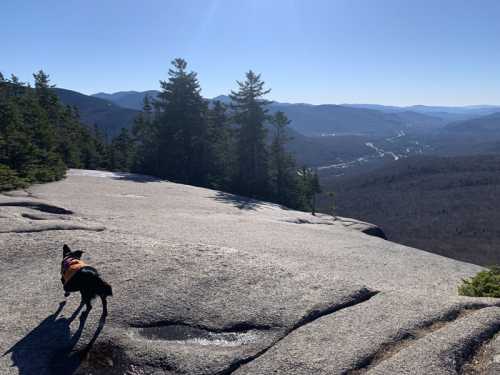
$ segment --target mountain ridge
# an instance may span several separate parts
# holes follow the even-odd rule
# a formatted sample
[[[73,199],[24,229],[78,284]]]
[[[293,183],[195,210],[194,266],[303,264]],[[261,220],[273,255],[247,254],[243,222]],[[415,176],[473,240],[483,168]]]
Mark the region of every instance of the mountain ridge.
[[[391,135],[407,128],[408,124],[416,129],[423,125],[424,130],[431,124],[435,126],[441,126],[446,122],[434,116],[429,116],[424,114],[412,113],[403,109],[398,113],[386,113],[377,109],[363,108],[354,108],[349,106],[333,104],[324,104],[316,105],[304,103],[283,103],[272,101],[269,107],[270,112],[283,111],[291,121],[291,128],[307,136],[318,136],[326,134],[338,133],[351,135],[356,134],[374,134]],[[148,93],[153,99],[160,91],[154,90],[140,92],[134,91],[118,92],[110,94],[102,93],[94,94],[93,96],[112,101],[116,104],[124,107],[137,110],[141,108],[144,97]],[[217,100],[227,104],[231,101],[228,95],[220,95],[208,100],[212,101]]]
[[[53,88],[53,90],[59,98],[62,103],[68,105],[78,107],[81,121],[85,124],[91,126],[95,125],[111,138],[119,134],[122,128],[130,128],[139,111],[119,106],[111,101],[87,95],[71,90],[60,88]]]

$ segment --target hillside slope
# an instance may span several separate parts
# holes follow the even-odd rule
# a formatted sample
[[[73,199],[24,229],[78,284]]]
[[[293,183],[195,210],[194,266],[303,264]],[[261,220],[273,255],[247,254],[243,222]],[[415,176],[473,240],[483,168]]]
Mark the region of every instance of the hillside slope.
[[[478,134],[482,134],[489,135],[494,134],[498,136],[500,135],[500,112],[496,112],[488,115],[460,122],[452,123],[446,126],[446,130],[453,132],[471,133]]]
[[[476,360],[477,349],[500,330],[500,307],[492,306],[499,301],[457,297],[456,288],[462,278],[472,276],[482,268],[369,236],[355,229],[366,225],[345,219],[334,220],[326,215],[315,216],[212,190],[160,181],[145,176],[74,170],[62,181],[0,196],[0,269],[3,286],[0,291],[0,345],[5,353],[0,359],[0,374],[76,373],[81,374],[341,374],[365,371],[378,374],[449,374]],[[99,301],[89,315],[77,317],[79,297],[71,295],[64,305],[59,275],[62,243],[85,251],[84,260],[97,268],[114,289],[107,319],[99,316]],[[80,356],[87,343],[97,339],[87,356]],[[489,364],[494,356],[477,356]]]
[[[381,226],[391,240],[427,250],[457,259],[484,265],[500,264],[500,251],[498,247],[500,240],[500,231],[497,224],[500,219],[500,155],[489,155],[485,156],[467,156],[447,158],[431,157],[417,157],[392,163],[383,168],[355,178],[334,180],[326,183],[324,191],[334,190],[336,194],[337,213],[376,223]],[[328,203],[325,197],[322,203],[325,209]]]
[[[149,90],[141,92],[133,91],[124,91],[116,92],[111,94],[105,93],[100,93],[94,94],[91,96],[98,98],[107,100],[112,102],[121,107],[140,111],[142,109],[145,96],[148,95],[150,99],[154,99],[158,95],[159,91],[155,90]]]
[[[79,110],[82,122],[91,126],[96,125],[102,130],[106,132],[109,137],[113,137],[119,133],[122,128],[130,128],[135,118],[139,112],[134,110],[121,107],[109,101],[91,96],[85,95],[74,91],[58,88],[53,89],[58,96],[62,103],[72,106],[76,106]]]

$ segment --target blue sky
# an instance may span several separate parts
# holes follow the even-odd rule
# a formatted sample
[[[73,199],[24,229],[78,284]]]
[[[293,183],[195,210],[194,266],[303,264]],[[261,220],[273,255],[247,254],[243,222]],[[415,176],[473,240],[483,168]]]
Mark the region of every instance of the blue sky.
[[[14,73],[27,82],[33,71],[43,68],[58,86],[86,93],[157,89],[159,79],[165,79],[171,60],[175,57],[185,57],[190,68],[198,72],[204,96],[211,97],[229,92],[249,68],[259,72],[272,90],[270,97],[277,101],[318,103],[374,103],[400,105],[417,104],[440,105],[500,104],[500,0],[490,0],[185,0],[179,1],[77,0],[1,0],[0,9],[0,71],[6,74]]]

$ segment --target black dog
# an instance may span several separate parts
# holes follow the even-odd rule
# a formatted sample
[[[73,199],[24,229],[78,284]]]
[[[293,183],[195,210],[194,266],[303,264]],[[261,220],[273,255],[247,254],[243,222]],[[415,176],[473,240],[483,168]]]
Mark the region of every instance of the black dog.
[[[100,277],[96,269],[85,264],[81,259],[83,251],[72,251],[66,243],[63,247],[63,259],[61,265],[61,281],[64,286],[65,295],[68,296],[70,292],[75,292],[79,291],[81,294],[81,304],[86,304],[88,313],[92,307],[91,300],[97,296],[100,296],[103,308],[103,315],[107,315],[107,304],[106,297],[112,296],[112,287],[102,279]]]

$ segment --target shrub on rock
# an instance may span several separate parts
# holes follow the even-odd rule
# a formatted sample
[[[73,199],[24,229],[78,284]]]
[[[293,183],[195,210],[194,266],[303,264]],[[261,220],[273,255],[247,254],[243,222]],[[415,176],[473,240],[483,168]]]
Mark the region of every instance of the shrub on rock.
[[[463,284],[459,288],[459,294],[461,295],[473,297],[487,297],[500,298],[500,266],[495,266],[490,269],[486,271],[481,271],[475,276],[468,280],[463,280]]]
[[[26,186],[26,181],[19,177],[17,173],[13,170],[6,166],[0,163],[0,191],[18,189]]]

